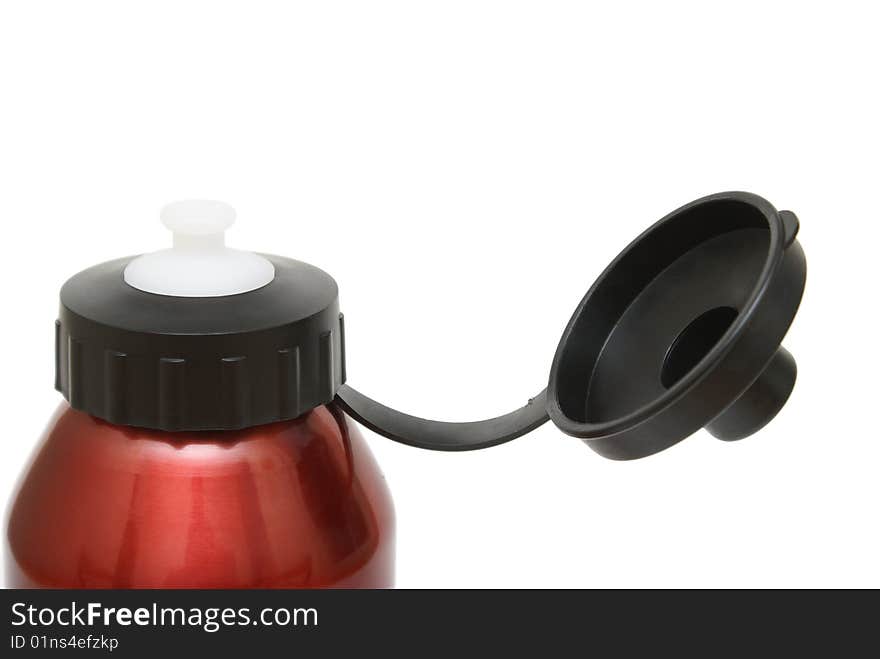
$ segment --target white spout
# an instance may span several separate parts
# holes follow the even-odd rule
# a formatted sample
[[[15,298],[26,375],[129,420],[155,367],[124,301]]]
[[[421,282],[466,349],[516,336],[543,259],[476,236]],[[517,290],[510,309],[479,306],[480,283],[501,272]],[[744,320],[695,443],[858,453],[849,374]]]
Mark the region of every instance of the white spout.
[[[234,224],[236,213],[232,207],[222,202],[206,200],[187,200],[169,204],[160,211],[161,222],[173,233],[173,247],[136,258],[125,268],[124,279],[129,285],[144,291],[163,295],[187,297],[213,297],[243,293],[267,285],[274,277],[274,266],[262,256],[225,247],[225,231]]]

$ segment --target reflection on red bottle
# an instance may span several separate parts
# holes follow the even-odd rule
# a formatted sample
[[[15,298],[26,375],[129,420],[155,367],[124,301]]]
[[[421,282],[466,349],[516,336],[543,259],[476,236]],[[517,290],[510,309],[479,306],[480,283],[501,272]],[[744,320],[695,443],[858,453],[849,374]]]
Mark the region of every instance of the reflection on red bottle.
[[[297,419],[236,431],[172,433],[113,425],[63,405],[53,421],[12,506],[7,539],[7,584],[11,587],[79,588],[203,588],[392,587],[394,566],[394,512],[385,481],[358,430],[334,405],[319,407]]]

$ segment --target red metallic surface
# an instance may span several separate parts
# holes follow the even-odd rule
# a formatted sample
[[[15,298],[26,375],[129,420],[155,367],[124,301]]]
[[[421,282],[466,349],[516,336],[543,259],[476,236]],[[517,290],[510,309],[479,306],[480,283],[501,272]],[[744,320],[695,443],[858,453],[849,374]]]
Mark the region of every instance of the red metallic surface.
[[[392,587],[394,556],[394,512],[385,481],[358,430],[333,406],[318,408],[297,419],[238,431],[174,433],[115,426],[70,408],[65,402],[53,420],[12,506],[7,535],[7,584],[11,587],[89,588],[275,588],[302,587]]]

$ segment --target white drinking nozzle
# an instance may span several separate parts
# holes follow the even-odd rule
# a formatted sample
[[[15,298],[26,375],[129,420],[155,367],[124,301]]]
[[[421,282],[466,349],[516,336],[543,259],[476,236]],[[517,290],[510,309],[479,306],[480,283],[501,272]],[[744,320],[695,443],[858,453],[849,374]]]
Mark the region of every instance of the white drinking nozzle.
[[[225,247],[224,233],[235,221],[235,210],[223,202],[203,200],[188,200],[168,204],[160,212],[161,221],[173,232],[173,247],[138,257],[130,262],[124,272],[124,280],[131,286],[150,293],[182,297],[213,297],[238,294],[259,288],[274,280],[274,267],[267,259],[259,255]]]

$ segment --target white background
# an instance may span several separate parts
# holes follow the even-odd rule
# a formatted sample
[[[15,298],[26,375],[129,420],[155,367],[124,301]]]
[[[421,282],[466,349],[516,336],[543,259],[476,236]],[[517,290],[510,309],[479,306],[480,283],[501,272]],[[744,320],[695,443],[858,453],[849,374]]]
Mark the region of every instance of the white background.
[[[643,228],[690,199],[726,189],[748,189],[798,213],[810,271],[804,302],[785,343],[799,361],[799,380],[788,406],[763,432],[739,443],[724,444],[702,432],[662,454],[632,463],[609,462],[550,425],[507,445],[476,453],[441,454],[408,448],[366,433],[396,497],[399,587],[880,586],[877,309],[880,22],[873,3],[745,2],[730,3],[398,2],[56,2],[6,1],[0,10],[0,179],[2,336],[0,482],[6,500],[59,397],[53,385],[53,329],[59,287],[68,276],[99,261],[164,247],[169,240],[156,215],[161,204],[179,198],[221,198],[236,206],[240,219],[228,238],[234,246],[283,254],[318,264],[338,279],[347,325],[349,382],[366,393],[409,412],[444,419],[481,418],[514,409],[544,386],[555,346],[570,313],[599,272]]]

